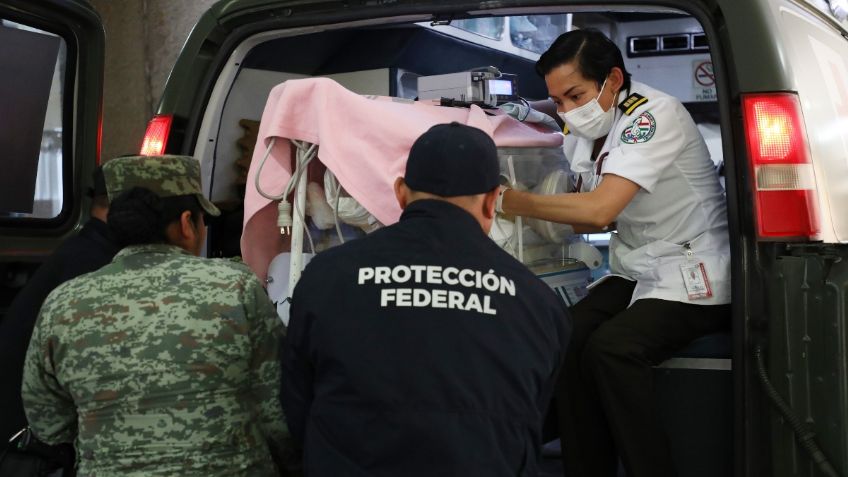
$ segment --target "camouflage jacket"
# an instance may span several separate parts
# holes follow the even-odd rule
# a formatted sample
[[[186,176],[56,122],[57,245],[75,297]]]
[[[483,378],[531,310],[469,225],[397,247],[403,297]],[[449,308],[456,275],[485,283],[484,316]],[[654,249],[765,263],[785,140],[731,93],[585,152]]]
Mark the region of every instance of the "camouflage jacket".
[[[79,475],[146,475],[258,476],[275,474],[269,448],[276,450],[288,447],[288,431],[279,401],[280,377],[277,347],[284,328],[258,279],[243,265],[228,261],[199,258],[169,244],[125,247],[107,266],[63,284],[49,295],[39,315],[26,357],[22,393],[27,418],[36,435],[47,443],[76,442]]]

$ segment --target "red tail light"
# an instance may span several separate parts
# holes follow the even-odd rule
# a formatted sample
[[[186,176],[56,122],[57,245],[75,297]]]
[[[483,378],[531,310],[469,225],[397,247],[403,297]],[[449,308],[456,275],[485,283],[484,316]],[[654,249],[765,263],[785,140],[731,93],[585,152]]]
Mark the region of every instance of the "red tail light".
[[[140,154],[145,156],[160,155],[164,153],[171,127],[173,118],[173,115],[155,115],[149,122],[144,137],[140,152]]]
[[[96,163],[99,167],[102,163],[102,159],[101,155],[102,151],[102,138],[103,122],[102,113],[98,121],[97,141],[96,152]]]
[[[817,235],[820,229],[816,197],[815,177],[810,158],[807,137],[798,96],[791,93],[743,94],[743,118],[753,170],[758,233],[759,238],[772,240],[785,239],[810,239]]]

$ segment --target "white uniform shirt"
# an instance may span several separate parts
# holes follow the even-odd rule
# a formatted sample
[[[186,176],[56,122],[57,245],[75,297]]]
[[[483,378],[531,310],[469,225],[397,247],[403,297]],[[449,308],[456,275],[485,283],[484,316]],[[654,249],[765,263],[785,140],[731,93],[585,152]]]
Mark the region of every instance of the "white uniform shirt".
[[[691,116],[677,99],[638,82],[632,82],[628,94],[637,93],[648,100],[634,103],[639,105],[625,114],[616,107],[616,119],[596,160],[592,156],[593,141],[566,134],[564,149],[572,170],[581,177],[583,192],[591,190],[602,180],[603,174],[614,174],[632,181],[640,186],[640,190],[617,218],[617,232],[612,233],[610,244],[610,267],[612,273],[637,282],[631,302],[645,298],[651,298],[705,305],[725,304],[730,302],[730,258],[725,196],[706,145]],[[712,297],[690,300],[683,278],[682,265],[703,263],[712,293]]]

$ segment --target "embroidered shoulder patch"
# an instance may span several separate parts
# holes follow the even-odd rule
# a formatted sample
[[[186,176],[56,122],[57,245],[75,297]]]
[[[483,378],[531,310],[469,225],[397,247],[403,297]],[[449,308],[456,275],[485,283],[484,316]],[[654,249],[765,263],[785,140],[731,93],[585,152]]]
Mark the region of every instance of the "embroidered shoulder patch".
[[[649,141],[653,136],[656,130],[656,120],[650,112],[644,112],[637,117],[622,131],[620,140],[624,143],[629,144],[643,143]]]

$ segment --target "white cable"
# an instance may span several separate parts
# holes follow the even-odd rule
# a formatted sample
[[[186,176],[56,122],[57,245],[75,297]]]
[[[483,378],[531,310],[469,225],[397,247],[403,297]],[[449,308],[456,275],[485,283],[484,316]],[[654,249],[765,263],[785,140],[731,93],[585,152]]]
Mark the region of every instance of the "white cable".
[[[315,254],[315,248],[314,244],[305,216],[304,212],[299,202],[296,202],[294,205],[300,218],[304,225],[304,231],[306,235],[310,245],[311,253]]]
[[[276,201],[280,200],[286,196],[285,193],[279,196],[275,196],[265,193],[262,189],[260,185],[259,177],[267,159],[268,158],[275,143],[276,137],[272,137],[269,145],[260,163],[254,178],[255,186],[258,193],[265,198],[269,200]],[[288,188],[286,187],[284,190]]]
[[[265,198],[274,201],[284,200],[293,190],[297,181],[304,172],[304,169],[300,166],[305,166],[318,155],[316,150],[317,144],[311,144],[304,155],[305,160],[296,159],[297,165],[293,174],[283,191],[280,195],[271,195],[262,190],[259,179],[262,170],[275,144],[276,137],[272,137],[268,147],[262,159],[255,175],[255,185],[257,192]],[[300,149],[304,149],[306,143],[299,141],[291,141]]]
[[[293,222],[290,247],[291,253],[291,259],[289,271],[289,296],[290,296],[300,277],[304,267],[303,236],[306,235],[314,249],[314,245],[302,210],[306,201],[306,195],[308,184],[308,164],[317,154],[317,146],[313,144],[308,147],[306,143],[295,141],[291,142],[297,147],[295,164],[296,168],[286,190],[292,191],[294,195],[293,202],[297,208],[298,214]]]
[[[310,144],[308,148],[305,147],[307,143],[299,141],[292,141],[301,153],[298,158],[295,172],[289,182],[286,191],[286,196],[292,193],[297,183],[303,174],[307,173],[307,166],[317,155],[317,144]],[[303,152],[304,148],[307,151]]]
[[[300,179],[308,170],[308,165],[317,155],[316,144],[311,144],[304,153],[305,143],[298,141],[292,141],[298,149],[297,160],[296,181],[294,177],[290,180],[288,188],[294,188],[291,184],[296,184]],[[308,239],[310,245],[311,253],[315,254],[315,246],[305,217],[303,205],[296,201],[294,205],[304,226],[304,231]]]
[[[272,137],[260,163],[254,178],[255,188],[260,195],[269,200],[278,201],[278,217],[277,224],[280,229],[280,233],[284,235],[291,233],[291,205],[287,199],[304,173],[306,173],[308,164],[317,156],[317,144],[313,144],[292,140],[298,151],[295,162],[295,170],[283,191],[280,195],[272,195],[262,190],[259,179],[263,168],[276,142],[276,137]],[[309,230],[307,226],[304,228],[314,254],[314,244]],[[302,209],[296,205],[298,214],[305,224],[305,219]]]
[[[334,217],[335,227],[341,244],[345,242],[343,235],[341,231],[340,224],[338,216],[338,211],[340,196],[341,186],[340,182],[336,185],[335,197],[335,201],[333,209],[334,211]]]
[[[276,137],[272,137],[254,176],[254,184],[257,191],[260,195],[269,200],[278,202],[277,208],[278,208],[277,226],[278,226],[282,235],[289,234],[292,226],[291,213],[291,205],[286,199],[289,190],[288,183],[280,195],[275,195],[269,194],[262,190],[259,179],[263,168],[275,144]]]
[[[335,227],[340,243],[344,243],[344,238],[341,230],[339,218],[339,208],[341,185],[337,180],[332,172],[328,169],[326,170],[324,180],[324,188],[327,202],[332,204]],[[331,195],[334,191],[335,196]]]

